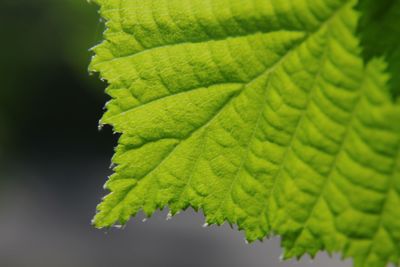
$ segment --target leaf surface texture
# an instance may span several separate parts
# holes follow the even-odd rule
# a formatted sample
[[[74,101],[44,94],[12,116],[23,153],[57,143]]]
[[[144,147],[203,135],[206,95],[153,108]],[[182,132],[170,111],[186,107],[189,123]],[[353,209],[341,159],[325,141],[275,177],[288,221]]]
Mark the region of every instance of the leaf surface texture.
[[[247,240],[262,239],[271,234],[282,235],[285,258],[298,257],[306,253],[314,255],[319,251],[340,252],[346,257],[353,257],[356,267],[383,267],[389,262],[398,263],[400,254],[400,105],[393,103],[387,84],[390,76],[384,72],[388,64],[381,58],[375,58],[364,67],[356,31],[358,17],[353,1],[327,0],[96,0],[107,23],[104,42],[96,47],[91,68],[109,82],[107,92],[112,98],[100,123],[112,125],[121,136],[113,161],[117,167],[105,186],[111,192],[98,207],[94,223],[99,228],[126,222],[142,209],[149,216],[157,210],[168,206],[173,214],[190,206],[204,211],[208,224],[221,224],[227,221],[245,231]]]

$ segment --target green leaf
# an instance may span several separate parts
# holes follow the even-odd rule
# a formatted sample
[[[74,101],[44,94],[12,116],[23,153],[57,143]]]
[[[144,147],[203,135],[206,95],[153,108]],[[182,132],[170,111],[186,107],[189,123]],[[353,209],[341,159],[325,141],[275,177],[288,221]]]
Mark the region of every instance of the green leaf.
[[[353,257],[357,267],[383,267],[388,262],[398,263],[400,255],[400,105],[393,102],[386,84],[389,77],[385,73],[386,63],[381,59],[374,59],[364,68],[356,33],[358,15],[353,9],[354,2],[345,0],[304,0],[292,1],[269,0],[97,0],[108,27],[104,42],[96,47],[91,69],[108,81],[107,93],[112,97],[101,123],[112,125],[121,136],[113,161],[117,167],[105,186],[111,192],[98,207],[94,225],[99,228],[125,222],[142,209],[148,216],[168,205],[173,214],[190,206],[203,211],[209,224],[221,224],[227,221],[245,231],[248,241],[262,239],[272,234],[282,235],[285,258],[301,256],[306,253],[314,255],[319,251],[340,252],[346,257]]]
[[[394,97],[400,96],[400,26],[400,0],[385,0],[381,1],[371,0],[359,0],[358,8],[361,12],[361,17],[358,30],[361,37],[361,43],[363,47],[363,58],[367,61],[374,57],[385,56],[388,62],[388,70],[391,75],[390,85]]]

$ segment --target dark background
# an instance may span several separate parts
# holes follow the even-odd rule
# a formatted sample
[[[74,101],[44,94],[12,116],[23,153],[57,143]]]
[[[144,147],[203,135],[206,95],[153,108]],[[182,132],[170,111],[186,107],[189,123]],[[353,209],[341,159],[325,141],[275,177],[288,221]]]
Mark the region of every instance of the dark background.
[[[116,141],[109,128],[98,133],[97,124],[107,97],[103,92],[106,85],[88,74],[87,68],[91,55],[88,49],[100,42],[104,26],[97,14],[97,7],[84,0],[0,0],[0,267],[107,267],[111,266],[166,267],[202,266],[206,267],[229,266],[264,267],[312,266],[329,267],[351,266],[349,262],[340,262],[338,255],[331,259],[323,253],[312,263],[307,257],[298,262],[280,262],[279,239],[274,239],[249,245],[245,244],[243,234],[226,226],[203,228],[204,216],[187,210],[169,221],[165,220],[167,211],[160,212],[146,222],[142,222],[143,215],[132,220],[124,230],[114,229],[107,232],[93,229],[90,224],[96,205],[104,194],[102,186],[110,172],[108,168]]]

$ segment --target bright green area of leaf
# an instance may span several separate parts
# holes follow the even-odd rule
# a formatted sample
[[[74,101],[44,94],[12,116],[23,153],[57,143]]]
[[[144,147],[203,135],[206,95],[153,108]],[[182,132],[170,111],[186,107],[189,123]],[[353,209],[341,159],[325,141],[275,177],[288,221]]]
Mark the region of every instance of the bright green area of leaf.
[[[369,61],[371,58],[383,56],[387,59],[388,65],[388,70],[391,76],[390,83],[391,89],[395,97],[400,96],[400,0],[385,0],[381,1],[371,0],[360,0],[358,7],[361,13],[361,17],[359,25],[359,30],[361,38],[361,43],[363,47],[363,55],[366,61]]]
[[[112,97],[101,123],[112,125],[116,132],[122,133],[113,162],[118,165],[106,185],[111,192],[99,206],[93,223],[99,228],[126,222],[141,209],[149,215],[167,206],[175,213],[190,206],[204,211],[208,224],[221,224],[227,221],[245,231],[248,240],[262,239],[271,234],[281,234],[286,259],[307,253],[314,255],[321,250],[340,252],[346,257],[353,257],[357,267],[383,267],[388,262],[398,263],[400,255],[400,106],[392,101],[387,86],[386,63],[380,59],[372,60],[365,69],[355,33],[358,16],[353,9],[353,3],[346,0],[304,0],[292,1],[269,0],[97,0],[108,26],[103,43],[96,47],[91,67],[110,83],[107,93]]]

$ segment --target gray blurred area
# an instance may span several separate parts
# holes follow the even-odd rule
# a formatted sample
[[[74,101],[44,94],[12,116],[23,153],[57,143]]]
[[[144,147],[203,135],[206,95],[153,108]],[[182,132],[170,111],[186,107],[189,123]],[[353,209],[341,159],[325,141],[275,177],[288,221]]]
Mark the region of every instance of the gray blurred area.
[[[198,267],[318,267],[332,267],[351,266],[350,261],[343,262],[336,256],[332,259],[322,253],[312,263],[308,257],[298,262],[280,262],[281,251],[278,238],[248,245],[244,241],[244,234],[227,226],[203,228],[204,219],[201,214],[188,210],[167,221],[167,211],[159,212],[143,224],[143,215],[133,218],[125,229],[96,230],[90,224],[96,206],[106,193],[102,187],[110,172],[108,168],[117,137],[107,128],[99,133],[97,129],[97,122],[103,112],[103,107],[108,98],[104,93],[105,84],[101,83],[97,77],[88,75],[87,68],[91,55],[88,49],[100,42],[104,25],[99,20],[96,7],[83,0],[0,0],[0,52],[0,267]]]
[[[20,161],[12,168],[17,182],[10,182],[0,196],[0,266],[9,267],[93,267],[129,266],[146,267],[219,267],[224,266],[241,267],[332,267],[351,266],[350,261],[342,262],[338,256],[331,258],[322,252],[313,262],[307,256],[300,261],[280,262],[281,251],[278,238],[250,244],[245,243],[243,234],[225,225],[221,227],[214,226],[203,228],[204,219],[202,215],[191,210],[183,212],[166,221],[167,211],[158,212],[143,223],[143,213],[132,219],[124,229],[96,230],[90,224],[91,217],[94,213],[94,209],[104,192],[101,187],[107,174],[107,160],[88,161],[84,157],[80,160],[35,162],[32,166]],[[58,184],[42,182],[45,178],[58,180]],[[69,178],[75,180],[73,184],[68,183]]]

